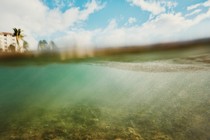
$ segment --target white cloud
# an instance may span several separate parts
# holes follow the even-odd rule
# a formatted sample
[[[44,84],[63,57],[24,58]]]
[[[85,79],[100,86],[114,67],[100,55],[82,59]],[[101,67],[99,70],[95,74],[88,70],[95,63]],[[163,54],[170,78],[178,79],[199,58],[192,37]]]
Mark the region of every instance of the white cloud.
[[[178,5],[177,2],[167,1],[169,2],[161,2],[165,4],[165,8],[166,7],[169,9],[171,9],[177,6]]]
[[[210,0],[208,0],[202,4],[204,5],[202,6],[209,7],[210,7]]]
[[[162,12],[165,12],[165,8],[161,6],[162,5],[158,2],[154,1],[138,0],[127,0],[130,2],[134,5],[135,5],[139,7],[143,10],[148,11],[155,15],[156,15]]]
[[[193,5],[188,6],[187,9],[188,11],[196,9],[203,6],[204,7],[210,7],[210,0],[206,0],[208,1],[202,3],[198,3]]]
[[[116,28],[117,27],[117,23],[116,19],[112,19],[109,23],[106,29],[107,30],[111,30]]]
[[[191,19],[187,19],[182,13],[167,13],[161,14],[157,16],[154,19],[146,21],[143,25],[127,27],[128,26],[119,27],[115,19],[111,20],[105,29],[99,29],[88,31],[83,29],[72,32],[63,37],[58,38],[57,42],[64,43],[65,41],[66,46],[70,46],[88,47],[92,46],[93,47],[108,47],[113,46],[115,47],[137,45],[142,44],[146,44],[162,42],[176,41],[192,39],[203,37],[207,37],[210,36],[210,28],[206,28],[210,23],[210,9],[206,12],[198,15]],[[74,42],[73,44],[66,45],[69,43]]]
[[[192,5],[187,7],[188,12],[189,10],[193,10],[201,6],[203,4],[197,3],[199,4]]]
[[[72,7],[67,10],[63,13],[58,9],[52,9],[52,10],[47,7],[39,0],[26,0],[28,1],[20,0],[9,0],[5,1],[1,1],[0,8],[0,16],[1,22],[0,31],[11,31],[12,33],[12,28],[16,27],[24,29],[24,32],[30,40],[32,42],[29,42],[31,47],[35,48],[37,44],[36,38],[40,37],[38,36],[44,37],[52,35],[58,32],[64,31],[69,29],[71,27],[78,23],[82,22],[88,19],[89,15],[103,8],[105,5],[95,0],[92,0],[88,2],[85,6],[83,10],[77,7]]]
[[[128,20],[128,24],[132,24],[137,22],[137,19],[133,17],[130,17]]]
[[[92,0],[91,2],[86,3],[85,7],[86,9],[82,11],[81,11],[80,15],[79,15],[82,20],[88,19],[87,18],[88,16],[96,11],[100,10],[100,9],[104,8],[105,4],[99,4],[96,0]]]
[[[172,10],[175,6],[176,8],[177,4],[176,2],[169,1],[165,1],[149,0],[126,0],[132,4],[130,5],[134,5],[140,7],[142,10],[150,12],[154,15],[158,15],[158,14],[166,12],[168,10]]]
[[[208,11],[204,13],[200,14],[197,16],[192,20],[193,24],[198,24],[205,20],[210,21],[210,9],[208,9]],[[210,24],[209,23],[209,25],[210,25]],[[208,30],[208,29],[207,28],[207,30]]]
[[[185,15],[187,17],[195,15],[201,12],[203,10],[199,9],[197,9],[193,11],[192,12]]]

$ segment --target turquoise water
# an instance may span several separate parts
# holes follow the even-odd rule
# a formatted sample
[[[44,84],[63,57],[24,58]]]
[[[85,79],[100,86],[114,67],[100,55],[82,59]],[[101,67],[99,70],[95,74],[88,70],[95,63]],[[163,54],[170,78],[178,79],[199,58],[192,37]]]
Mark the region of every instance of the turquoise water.
[[[25,140],[29,140],[33,139],[38,140],[58,140],[91,139],[114,139],[118,140],[122,139],[145,140],[208,140],[210,137],[210,109],[210,72],[208,63],[190,63],[186,60],[177,59],[182,63],[174,64],[175,60],[140,63],[129,62],[125,63],[113,62],[102,62],[58,64],[51,64],[40,66],[22,66],[18,67],[0,66],[0,139]]]

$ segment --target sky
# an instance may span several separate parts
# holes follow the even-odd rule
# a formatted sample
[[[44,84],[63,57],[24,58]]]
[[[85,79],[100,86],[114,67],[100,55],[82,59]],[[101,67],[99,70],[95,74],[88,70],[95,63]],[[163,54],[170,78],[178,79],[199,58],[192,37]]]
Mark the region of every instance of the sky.
[[[96,48],[103,47],[117,47],[137,45],[152,44],[162,42],[166,42],[188,40],[210,37],[210,0],[1,0],[0,7],[0,32],[12,32],[14,27],[22,29],[25,36],[25,40],[29,42],[30,48],[32,50],[37,48],[38,41],[44,39],[48,41],[53,40],[60,48],[73,47],[92,47]]]

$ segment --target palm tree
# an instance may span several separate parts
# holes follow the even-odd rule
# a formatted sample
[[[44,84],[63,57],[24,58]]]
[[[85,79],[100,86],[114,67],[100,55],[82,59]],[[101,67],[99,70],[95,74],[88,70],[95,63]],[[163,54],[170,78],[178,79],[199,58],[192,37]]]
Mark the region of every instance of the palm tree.
[[[38,51],[46,51],[48,48],[48,44],[46,40],[40,40],[38,44]]]
[[[22,32],[21,29],[13,28],[14,31],[13,36],[16,37],[16,41],[18,46],[18,51],[22,50],[21,49],[20,45],[19,40],[23,40],[23,36],[24,37],[21,33]]]
[[[24,51],[28,52],[29,45],[27,41],[23,40],[23,47]]]
[[[57,49],[57,47],[55,43],[53,42],[55,41],[50,41],[50,43],[48,45],[49,50],[52,51],[56,51]]]

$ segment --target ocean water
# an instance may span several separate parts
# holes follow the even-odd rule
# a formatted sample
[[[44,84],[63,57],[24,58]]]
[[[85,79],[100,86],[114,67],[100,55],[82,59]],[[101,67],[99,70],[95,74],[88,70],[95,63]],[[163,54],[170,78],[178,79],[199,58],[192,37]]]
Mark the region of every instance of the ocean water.
[[[146,61],[139,61],[140,56],[136,55],[113,59],[109,58],[97,61],[61,64],[57,63],[53,63],[40,66],[36,65],[16,66],[0,66],[0,140],[81,140],[96,140],[100,139],[109,140],[122,140],[126,139],[131,140],[210,140],[210,134],[210,57],[209,52],[204,51],[196,53],[187,53],[187,56],[180,55],[176,55],[172,58],[168,58],[161,59],[161,57]]]

